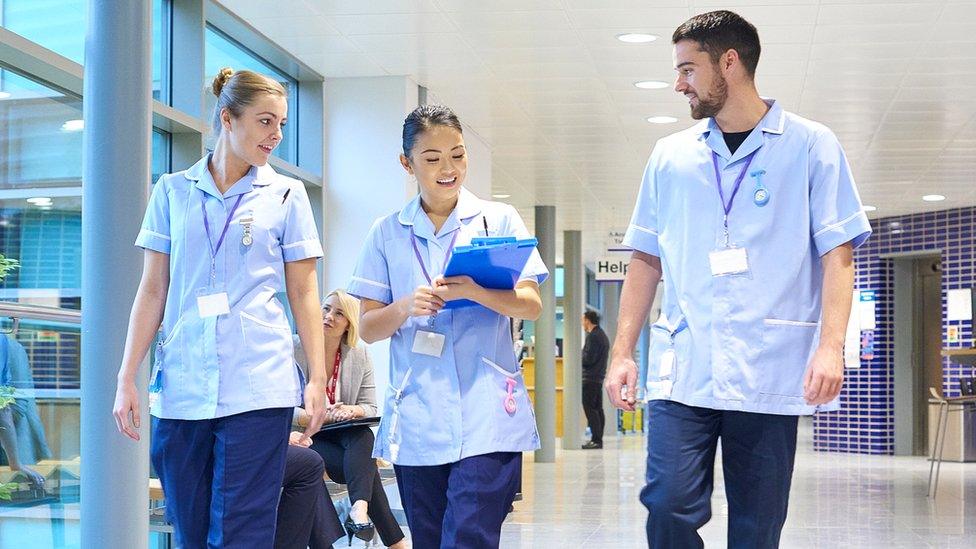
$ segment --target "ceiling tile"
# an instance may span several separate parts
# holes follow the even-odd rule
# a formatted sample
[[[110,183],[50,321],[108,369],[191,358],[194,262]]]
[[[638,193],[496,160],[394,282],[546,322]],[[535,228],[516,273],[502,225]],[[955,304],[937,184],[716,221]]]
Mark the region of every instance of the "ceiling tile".
[[[863,196],[885,215],[976,204],[976,2],[935,0],[497,0],[283,0],[275,5],[275,17],[267,17],[266,4],[251,0],[220,0],[246,20],[316,70],[331,78],[404,74],[430,89],[431,98],[453,106],[467,126],[491,147],[492,186],[507,193],[531,226],[536,202],[557,206],[557,229],[582,228],[586,253],[600,253],[608,229],[627,225],[645,162],[657,139],[693,126],[686,99],[673,92],[671,32],[691,14],[713,9],[733,9],[757,25],[764,46],[756,87],[794,112],[827,125],[844,146]],[[651,32],[661,38],[649,44],[624,44],[615,38],[622,32]],[[920,195],[935,188],[951,199],[936,205],[921,202]],[[666,81],[665,89],[640,90],[632,84],[642,79]],[[647,115],[674,115],[679,122],[662,126],[646,123]]]

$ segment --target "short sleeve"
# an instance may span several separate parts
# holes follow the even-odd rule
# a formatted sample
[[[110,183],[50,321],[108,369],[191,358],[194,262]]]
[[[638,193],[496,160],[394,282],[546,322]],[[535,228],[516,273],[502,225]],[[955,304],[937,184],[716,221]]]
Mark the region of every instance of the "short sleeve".
[[[831,131],[824,129],[816,138],[810,151],[810,207],[811,233],[818,253],[821,257],[838,246],[850,242],[855,249],[865,242],[870,235],[872,230],[860,200],[846,156],[839,142]]]
[[[392,303],[393,299],[389,275],[389,269],[385,251],[382,224],[384,217],[376,221],[371,228],[366,238],[355,267],[353,275],[347,289],[350,294],[360,298],[370,299],[386,304]]]
[[[526,280],[533,280],[541,285],[549,276],[549,270],[543,261],[537,247],[532,252],[520,276],[519,281]],[[533,237],[529,232],[524,222],[516,209],[512,206],[508,204],[507,209],[509,236],[514,236],[518,239],[528,239]]]
[[[282,234],[281,245],[282,255],[284,262],[291,262],[305,259],[323,257],[323,251],[308,196],[303,184],[297,181],[290,181],[290,193],[285,199],[288,203]]]
[[[647,163],[630,223],[626,231],[622,244],[635,250],[656,256],[661,256],[658,239],[659,234],[657,209],[658,204],[657,193],[657,156],[660,146],[660,142],[656,146]]]
[[[168,176],[163,176],[153,187],[149,202],[140,231],[135,242],[135,246],[163,253],[170,254],[171,248],[170,217],[170,205],[168,189]]]

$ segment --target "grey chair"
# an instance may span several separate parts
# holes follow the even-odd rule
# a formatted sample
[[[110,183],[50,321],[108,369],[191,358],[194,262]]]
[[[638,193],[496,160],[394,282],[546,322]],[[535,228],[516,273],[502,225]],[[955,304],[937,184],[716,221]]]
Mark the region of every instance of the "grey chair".
[[[933,442],[930,460],[930,470],[927,496],[935,498],[937,490],[947,431],[949,412],[963,412],[969,406],[976,404],[976,396],[944,397],[939,394],[935,387],[930,387],[930,403],[939,405],[939,415],[936,434]]]

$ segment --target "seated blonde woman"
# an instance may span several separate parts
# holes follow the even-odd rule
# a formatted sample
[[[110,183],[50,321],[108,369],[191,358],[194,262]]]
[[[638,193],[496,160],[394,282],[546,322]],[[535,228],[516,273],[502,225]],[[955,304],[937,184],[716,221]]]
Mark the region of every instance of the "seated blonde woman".
[[[326,472],[333,481],[347,485],[352,506],[344,526],[351,542],[353,536],[368,541],[377,532],[384,545],[398,549],[405,548],[404,535],[391,511],[372,452],[374,443],[374,434],[368,426],[358,426],[318,432],[311,438],[310,445],[324,460]],[[325,298],[322,309],[327,373],[327,397],[329,402],[326,423],[375,416],[377,412],[373,368],[365,346],[359,345],[358,332],[360,310],[359,301],[342,290],[335,290]],[[302,369],[307,370],[306,355],[296,337],[295,342],[295,357]],[[301,426],[305,421],[305,415],[301,409],[296,412]]]

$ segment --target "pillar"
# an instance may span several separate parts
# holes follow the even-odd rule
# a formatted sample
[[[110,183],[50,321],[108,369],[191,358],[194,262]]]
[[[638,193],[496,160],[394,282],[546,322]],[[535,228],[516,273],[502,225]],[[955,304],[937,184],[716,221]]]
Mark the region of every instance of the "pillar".
[[[618,282],[605,282],[600,284],[602,296],[603,316],[601,323],[612,346],[615,340],[620,302],[620,293],[623,285]],[[603,405],[607,423],[605,430],[605,435],[616,433],[618,428],[617,415],[617,409],[613,406],[608,397],[604,394]]]
[[[581,365],[583,297],[584,288],[582,254],[582,239],[580,231],[565,231],[563,261],[564,265],[564,289],[563,308],[564,312],[563,345],[563,430],[562,445],[563,449],[580,449],[582,442],[582,430],[581,421],[582,407],[581,403],[582,369]]]
[[[143,252],[133,245],[148,201],[151,153],[152,25],[152,0],[111,1],[89,0],[85,48],[82,254],[81,413],[81,546],[108,549],[128,549],[148,546],[148,495],[150,422],[146,390],[146,361],[138,374],[141,396],[141,442],[133,442],[119,434],[112,414],[118,369],[121,363],[130,309],[142,272]]]
[[[555,351],[556,342],[555,333],[556,305],[554,275],[555,271],[556,211],[554,206],[535,206],[535,235],[539,243],[538,248],[542,258],[552,275],[540,288],[543,309],[535,327],[535,403],[536,418],[542,447],[535,452],[535,462],[550,463],[555,461],[555,426],[556,396]]]

